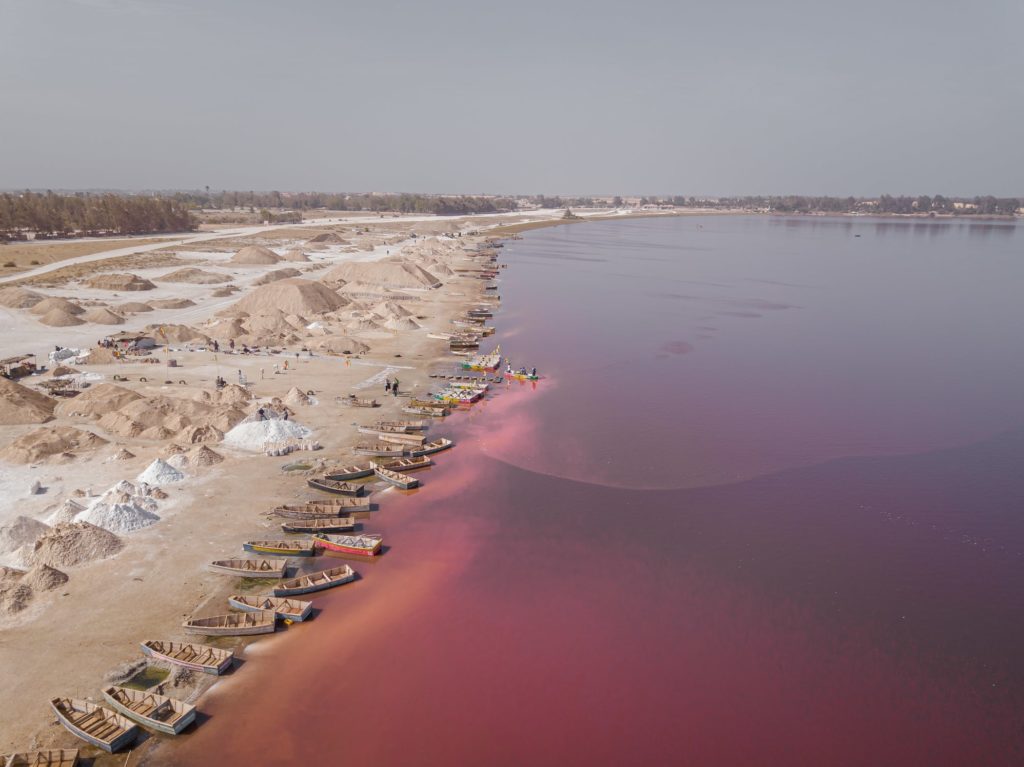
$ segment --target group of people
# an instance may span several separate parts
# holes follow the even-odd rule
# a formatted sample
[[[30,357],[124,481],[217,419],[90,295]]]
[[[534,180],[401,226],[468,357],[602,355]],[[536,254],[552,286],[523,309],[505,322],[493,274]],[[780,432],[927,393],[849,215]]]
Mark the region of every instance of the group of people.
[[[506,357],[506,374],[511,375],[516,374],[524,376],[529,376],[535,378],[537,377],[537,368],[533,367],[528,373],[525,367],[526,366],[520,367],[518,371],[513,371],[510,359]]]
[[[397,398],[399,390],[399,382],[396,377],[393,381],[389,378],[385,378],[385,392],[390,393]]]

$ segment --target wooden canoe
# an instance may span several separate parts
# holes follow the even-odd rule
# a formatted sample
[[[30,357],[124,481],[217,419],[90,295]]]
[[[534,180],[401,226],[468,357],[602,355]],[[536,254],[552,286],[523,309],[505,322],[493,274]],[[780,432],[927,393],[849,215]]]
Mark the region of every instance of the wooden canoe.
[[[375,468],[375,475],[380,479],[392,485],[401,489],[407,490],[415,488],[419,486],[419,481],[417,478],[405,475],[395,471],[383,468],[379,466]]]
[[[284,576],[287,565],[287,560],[274,560],[263,558],[240,559],[215,560],[209,564],[209,569],[214,572],[251,578],[280,578]]]
[[[170,735],[178,735],[196,719],[196,706],[167,696],[145,691],[136,690],[121,686],[110,686],[101,691],[107,702],[114,710],[148,728]]]
[[[292,539],[290,540],[256,540],[243,543],[243,550],[250,552],[264,555],[285,556],[315,556],[314,543],[308,539]]]
[[[356,525],[355,517],[350,516],[322,519],[298,520],[292,522],[281,523],[282,530],[287,533],[342,533],[354,530]]]
[[[0,755],[0,767],[77,767],[79,763],[79,749],[52,749],[50,750],[36,750]]]
[[[273,590],[274,595],[279,597],[286,596],[295,596],[320,591],[338,586],[354,581],[356,574],[352,567],[347,564],[342,566],[325,570],[282,582],[276,585]]]
[[[445,438],[439,438],[426,443],[419,447],[408,450],[410,457],[420,457],[435,453],[452,447],[454,443],[451,439]]]
[[[367,557],[371,557],[380,553],[382,546],[382,534],[367,534],[355,536],[345,535],[333,535],[319,534],[314,537],[319,546],[330,552]]]
[[[319,478],[311,478],[307,480],[308,486],[319,491],[350,496],[361,496],[365,491],[365,485],[321,477]]]
[[[339,467],[326,474],[324,478],[328,480],[339,481],[348,481],[367,477],[373,475],[373,464],[367,463]]]
[[[435,401],[414,399],[409,402],[409,406],[433,410],[446,410],[447,408],[442,404]]]
[[[354,407],[374,408],[380,406],[376,399],[366,398],[360,398],[353,395],[349,395],[347,400],[350,405]]]
[[[146,640],[141,643],[142,652],[152,658],[181,666],[208,674],[219,675],[227,671],[233,663],[234,655],[231,651],[195,643],[186,643],[157,640]]]
[[[405,445],[422,445],[426,440],[426,435],[410,433],[398,433],[376,432],[378,439],[383,442],[400,444]]]
[[[303,621],[310,616],[312,609],[312,601],[302,600],[264,595],[230,595],[227,602],[233,608],[247,612],[259,612],[264,611],[271,612],[279,619],[299,622]]]
[[[419,457],[409,457],[380,461],[377,466],[391,471],[408,472],[429,467],[434,462],[427,456],[421,456]]]
[[[113,753],[131,744],[138,734],[138,726],[126,718],[90,701],[70,698],[53,698],[51,702],[51,707],[64,727],[83,740],[109,753]]]
[[[404,455],[405,450],[403,446],[384,442],[368,443],[358,444],[353,448],[353,452],[358,455],[382,457],[399,457]]]
[[[250,613],[232,613],[202,618],[193,618],[181,624],[185,633],[212,636],[244,636],[271,633],[275,630],[275,616],[273,612],[265,611]]]
[[[402,408],[403,412],[412,415],[419,415],[431,417],[444,417],[450,414],[447,408],[428,408],[412,405],[408,405]]]
[[[379,421],[374,425],[382,431],[400,431],[405,432],[425,430],[431,426],[429,422],[422,420],[400,420],[396,421]]]
[[[298,505],[282,505],[273,509],[272,513],[277,516],[298,519],[321,519],[342,517],[357,512],[371,511],[371,503],[368,497],[359,498],[349,497],[338,499],[346,501],[345,505],[325,502],[321,503],[309,503]]]

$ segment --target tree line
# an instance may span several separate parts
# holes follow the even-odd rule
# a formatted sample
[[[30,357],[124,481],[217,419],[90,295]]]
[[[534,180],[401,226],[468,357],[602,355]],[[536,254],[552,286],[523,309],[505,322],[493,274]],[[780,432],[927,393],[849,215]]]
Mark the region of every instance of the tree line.
[[[198,223],[185,204],[180,201],[164,197],[109,194],[62,194],[25,192],[20,194],[0,194],[0,240],[24,239],[29,232],[37,238],[87,236],[129,235],[189,231],[196,229]]]
[[[455,215],[503,212],[516,209],[515,199],[505,197],[457,196],[414,194],[364,194],[308,192],[296,193],[242,191],[198,192],[176,192],[170,195],[172,199],[201,209],[240,209],[276,211],[286,210],[301,211],[320,209],[344,211],[396,212],[429,215]]]
[[[903,214],[928,213],[962,215],[1015,215],[1021,207],[1021,201],[1016,198],[999,198],[992,196],[979,196],[971,198],[948,198],[942,195],[894,196],[884,194],[876,199],[818,196],[753,196],[720,198],[712,200],[680,197],[665,198],[666,202],[683,207],[760,210],[795,213],[872,213]]]

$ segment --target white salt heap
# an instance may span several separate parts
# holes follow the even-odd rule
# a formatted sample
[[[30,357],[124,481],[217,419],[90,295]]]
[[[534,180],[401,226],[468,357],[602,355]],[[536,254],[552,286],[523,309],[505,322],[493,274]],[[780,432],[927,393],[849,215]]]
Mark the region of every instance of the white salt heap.
[[[226,434],[223,441],[226,445],[250,452],[262,452],[271,445],[306,438],[311,434],[311,430],[293,421],[276,418],[268,420],[245,421],[236,426]]]
[[[102,495],[85,510],[76,517],[76,521],[85,522],[115,533],[131,532],[153,524],[161,518],[156,513],[158,506],[156,500],[147,496],[138,488],[126,481],[121,481]]]
[[[46,520],[48,525],[56,525],[62,523],[72,522],[76,516],[84,510],[86,507],[69,498],[59,505]]]
[[[163,460],[158,458],[153,461],[145,470],[136,477],[136,481],[142,483],[155,486],[181,481],[185,479],[185,475],[180,471]]]

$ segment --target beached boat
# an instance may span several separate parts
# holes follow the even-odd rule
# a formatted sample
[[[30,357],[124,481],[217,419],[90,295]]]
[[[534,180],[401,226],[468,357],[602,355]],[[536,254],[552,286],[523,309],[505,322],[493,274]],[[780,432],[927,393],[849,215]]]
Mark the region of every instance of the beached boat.
[[[373,463],[358,464],[339,467],[329,473],[325,474],[325,479],[336,481],[348,481],[367,477],[373,475]]]
[[[377,464],[378,467],[392,471],[405,472],[413,471],[431,466],[433,462],[428,456],[421,456],[419,457],[409,457],[382,461]]]
[[[500,344],[490,353],[483,355],[477,355],[462,363],[461,367],[465,370],[470,370],[492,372],[498,369],[502,361]]]
[[[425,430],[431,426],[429,422],[422,420],[398,420],[396,421],[379,421],[370,428],[377,430],[394,433],[407,433],[417,431]]]
[[[513,372],[511,373],[507,372],[503,375],[506,379],[521,380],[525,381],[527,380],[534,381],[539,380],[539,375],[527,374],[528,373]]]
[[[353,395],[349,395],[347,401],[349,405],[355,407],[374,408],[380,406],[376,399],[366,398],[360,398]]]
[[[406,445],[419,445],[426,441],[426,436],[418,433],[392,433],[378,432],[377,435],[379,440],[383,442]]]
[[[465,351],[467,352],[479,348],[479,339],[451,339],[449,342],[450,351],[457,353]]]
[[[0,755],[0,767],[77,767],[79,763],[79,749],[51,749],[49,750],[34,750]]]
[[[288,565],[287,560],[274,560],[263,558],[239,558],[213,561],[208,566],[211,571],[226,574],[250,578],[282,578]]]
[[[469,388],[462,386],[450,386],[434,395],[439,401],[455,404],[472,404],[480,400],[487,391],[483,388]]]
[[[194,705],[163,695],[141,690],[136,690],[121,686],[111,686],[102,690],[103,697],[114,710],[148,728],[170,735],[178,735],[196,719],[196,709]]]
[[[409,406],[423,409],[441,412],[446,415],[448,414],[448,409],[444,404],[431,400],[412,399],[408,404]]]
[[[401,489],[407,490],[415,488],[419,486],[419,480],[414,477],[408,476],[404,474],[378,466],[375,470],[375,475],[380,479],[392,485]]]
[[[327,551],[358,556],[371,557],[379,553],[381,549],[383,536],[379,534],[349,535],[334,535],[318,534],[314,536],[318,545]]]
[[[405,454],[404,447],[392,443],[378,442],[376,443],[367,443],[357,444],[353,449],[354,453],[360,455],[382,457],[399,457]]]
[[[253,553],[278,556],[315,556],[315,550],[312,541],[308,539],[292,539],[288,540],[256,540],[243,543],[243,549]]]
[[[356,525],[355,517],[350,516],[342,517],[298,520],[281,524],[282,530],[287,533],[339,533],[353,531]]]
[[[493,317],[493,312],[488,308],[476,308],[474,309],[469,309],[466,313],[466,317],[473,319],[484,319]]]
[[[70,698],[53,698],[50,703],[61,724],[72,733],[89,743],[109,753],[113,753],[131,744],[138,734],[138,726],[123,716],[90,701]]]
[[[354,503],[344,506],[329,504],[309,503],[301,505],[283,505],[273,509],[272,514],[276,516],[298,520],[337,519],[346,517],[352,513],[371,511],[371,503],[367,496],[362,498],[347,498],[343,499]]]
[[[350,496],[360,496],[364,494],[365,490],[365,485],[321,477],[307,479],[308,486],[319,491]]]
[[[275,617],[273,612],[263,611],[253,613],[232,613],[202,618],[192,618],[181,624],[185,633],[212,636],[244,636],[271,633],[275,630]]]
[[[409,451],[409,456],[414,457],[424,456],[445,450],[453,446],[454,444],[453,440],[441,437],[426,443],[418,448]]]
[[[300,622],[309,617],[312,611],[312,602],[307,600],[301,600],[265,595],[233,595],[228,597],[228,602],[231,607],[247,612],[272,612],[278,619]]]
[[[233,663],[234,655],[231,651],[195,643],[157,640],[146,640],[141,643],[142,652],[152,658],[181,666],[208,674],[219,675],[227,671]]]
[[[282,582],[274,587],[273,592],[276,597],[295,596],[315,592],[339,586],[352,581],[356,578],[356,574],[350,565],[342,565],[342,566],[325,570]]]

